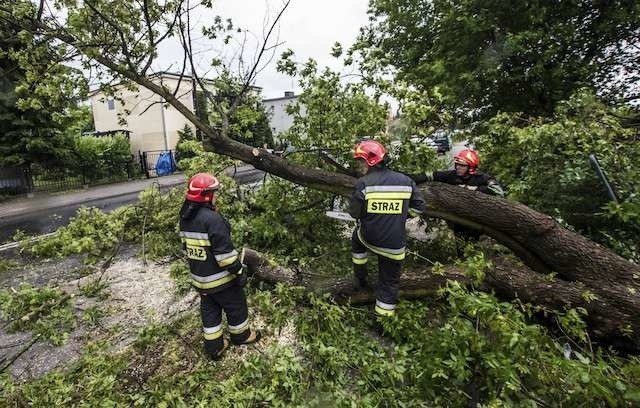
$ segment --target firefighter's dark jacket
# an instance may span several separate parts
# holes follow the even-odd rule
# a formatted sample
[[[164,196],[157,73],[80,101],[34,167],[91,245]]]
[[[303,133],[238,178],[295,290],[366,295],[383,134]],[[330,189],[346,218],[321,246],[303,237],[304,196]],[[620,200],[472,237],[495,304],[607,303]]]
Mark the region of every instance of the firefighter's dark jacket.
[[[358,220],[357,234],[359,238],[368,249],[377,254],[396,260],[404,260],[406,242],[405,223],[408,216],[414,217],[422,213],[425,209],[425,202],[414,181],[404,174],[393,171],[383,167],[372,167],[366,175],[358,179],[350,203],[349,213]]]
[[[211,293],[218,292],[234,284],[237,272],[241,270],[241,265],[238,259],[238,253],[233,246],[230,233],[231,229],[229,223],[209,205],[202,204],[186,201],[180,213],[180,236],[188,259],[191,272],[192,283],[200,292]]]
[[[441,182],[453,185],[458,185],[465,188],[479,191],[486,194],[505,196],[502,188],[495,178],[483,173],[478,172],[474,174],[469,174],[462,177],[457,175],[456,170],[450,170],[448,171],[437,171],[433,173],[433,181]]]

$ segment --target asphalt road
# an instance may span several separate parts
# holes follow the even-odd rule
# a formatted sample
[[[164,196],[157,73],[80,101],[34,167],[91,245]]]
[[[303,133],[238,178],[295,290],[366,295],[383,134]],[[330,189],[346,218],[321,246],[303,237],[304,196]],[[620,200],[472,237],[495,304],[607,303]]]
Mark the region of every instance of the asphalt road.
[[[96,207],[104,211],[111,211],[121,206],[137,202],[139,192],[148,187],[151,181],[147,183],[136,182],[139,185],[131,186],[129,182],[129,192],[126,188],[127,183],[113,187],[107,186],[93,188],[83,193],[71,193],[54,197],[40,205],[29,203],[29,200],[19,200],[25,204],[17,203],[0,204],[0,243],[11,241],[17,230],[21,230],[30,235],[38,235],[52,232],[61,226],[66,224],[81,206],[87,206]],[[226,169],[228,174],[241,184],[246,184],[258,182],[264,177],[265,173],[250,166],[239,167]],[[446,155],[452,161],[454,155],[465,147],[465,142],[457,142]],[[163,178],[159,178],[161,191],[184,184],[183,181],[172,182],[162,185]],[[91,192],[108,189],[112,192],[98,193],[99,198],[91,198]],[[74,194],[79,198],[73,199]]]
[[[127,190],[127,183],[122,183],[111,188],[112,194],[99,192],[110,187],[108,186],[96,187],[83,192],[79,192],[56,196],[49,199],[35,198],[30,200],[42,201],[42,204],[31,202],[27,199],[0,205],[0,243],[9,242],[19,229],[30,235],[40,235],[55,231],[59,227],[67,224],[70,218],[74,216],[77,210],[83,206],[96,207],[104,211],[110,211],[122,206],[137,202],[139,193],[150,185],[152,181],[148,183],[138,183]],[[238,183],[243,184],[256,182],[264,178],[264,172],[249,166],[237,167],[236,174],[230,173]],[[160,178],[160,190],[165,191],[174,187],[183,185],[185,181],[172,182],[162,186],[162,178]],[[93,199],[89,198],[93,189],[99,197]]]

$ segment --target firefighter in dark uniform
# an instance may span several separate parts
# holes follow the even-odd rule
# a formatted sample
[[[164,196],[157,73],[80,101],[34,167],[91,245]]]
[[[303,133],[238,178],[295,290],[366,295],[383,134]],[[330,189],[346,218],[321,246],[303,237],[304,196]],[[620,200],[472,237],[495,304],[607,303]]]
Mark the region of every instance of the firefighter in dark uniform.
[[[496,179],[489,175],[478,171],[480,159],[477,153],[474,150],[466,149],[459,152],[454,158],[454,170],[444,171],[437,171],[432,174],[423,174],[411,177],[418,183],[429,181],[436,181],[459,186],[466,189],[475,190],[487,194],[504,197],[504,192],[501,186]],[[480,232],[454,223],[452,226],[455,235],[464,240],[472,240],[477,241],[480,236]]]
[[[358,161],[364,176],[358,179],[350,203],[349,213],[359,221],[352,237],[352,259],[356,281],[360,287],[366,287],[367,263],[369,253],[377,254],[379,269],[379,283],[376,296],[375,312],[377,316],[392,316],[396,306],[401,266],[404,259],[406,242],[405,223],[408,216],[419,216],[425,209],[425,202],[414,181],[404,174],[389,170],[386,166],[389,160],[385,149],[379,142],[366,140],[355,146],[354,157]]]
[[[246,279],[239,255],[232,243],[229,224],[216,210],[215,203],[220,184],[216,177],[207,173],[199,173],[190,178],[185,201],[180,211],[180,235],[188,260],[191,273],[192,283],[200,294],[201,317],[203,325],[205,353],[214,360],[220,359],[230,343],[223,337],[222,312],[226,314],[231,343],[235,345],[244,345],[254,343],[261,338],[260,332],[251,330],[249,326],[248,311],[245,294],[243,288]]]

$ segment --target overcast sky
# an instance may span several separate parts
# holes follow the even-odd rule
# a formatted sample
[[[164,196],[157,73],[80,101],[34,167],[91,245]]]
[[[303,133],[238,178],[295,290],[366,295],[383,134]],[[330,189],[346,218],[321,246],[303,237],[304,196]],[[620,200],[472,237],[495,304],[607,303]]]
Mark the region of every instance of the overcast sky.
[[[336,41],[341,43],[346,50],[355,40],[360,28],[367,23],[367,8],[368,0],[293,0],[283,15],[279,27],[279,41],[285,43],[280,46],[272,63],[261,72],[255,84],[263,88],[263,97],[269,98],[282,96],[284,91],[291,90],[300,91],[296,80],[276,72],[276,62],[283,51],[290,48],[295,52],[297,61],[305,61],[309,58],[314,58],[320,66],[331,65],[334,69],[340,67],[330,55],[331,48]],[[220,15],[223,19],[231,18],[236,26],[247,29],[261,37],[265,15],[269,15],[272,21],[282,5],[282,0],[216,0],[214,4],[213,14],[199,13],[198,21],[203,24],[211,24],[212,15]],[[160,51],[160,58],[154,66],[156,70],[180,71],[182,55],[176,45],[166,44]],[[206,67],[213,53],[201,53],[201,69]],[[257,48],[255,40],[249,47]],[[210,48],[210,41],[206,46]]]

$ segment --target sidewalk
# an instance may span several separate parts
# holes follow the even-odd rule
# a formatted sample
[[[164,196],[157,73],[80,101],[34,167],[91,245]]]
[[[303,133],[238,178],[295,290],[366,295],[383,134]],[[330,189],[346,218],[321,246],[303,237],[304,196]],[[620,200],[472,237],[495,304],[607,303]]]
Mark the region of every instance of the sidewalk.
[[[0,218],[10,217],[20,215],[24,215],[28,213],[86,203],[98,200],[131,194],[142,191],[156,182],[161,187],[171,187],[180,185],[185,183],[185,176],[181,173],[177,173],[170,176],[132,181],[106,185],[91,187],[87,190],[77,191],[66,193],[59,193],[55,195],[47,194],[37,195],[32,198],[21,198],[9,201],[4,203],[0,203]]]

